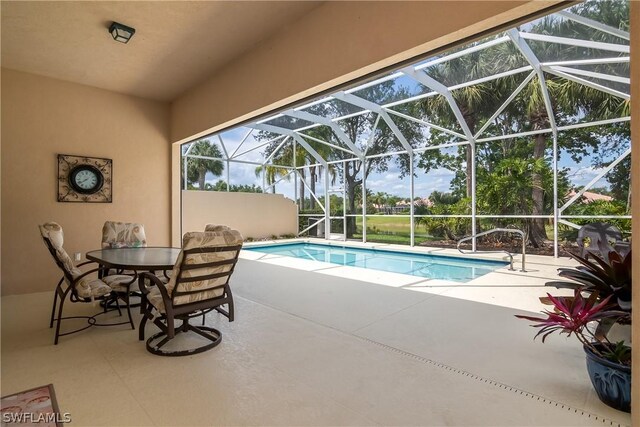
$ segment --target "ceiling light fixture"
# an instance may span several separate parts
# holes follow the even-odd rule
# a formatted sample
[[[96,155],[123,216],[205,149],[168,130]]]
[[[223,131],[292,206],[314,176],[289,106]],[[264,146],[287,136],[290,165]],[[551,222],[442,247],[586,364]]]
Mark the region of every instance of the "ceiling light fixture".
[[[114,40],[126,44],[131,39],[135,32],[134,28],[121,24],[117,22],[113,22],[109,28],[109,32],[110,32]]]

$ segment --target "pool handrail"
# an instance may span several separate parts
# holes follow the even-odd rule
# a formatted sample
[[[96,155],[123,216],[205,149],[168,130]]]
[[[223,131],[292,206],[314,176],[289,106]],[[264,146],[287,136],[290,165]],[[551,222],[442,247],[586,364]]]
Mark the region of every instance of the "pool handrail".
[[[463,242],[471,240],[475,238],[494,233],[499,232],[515,233],[521,235],[522,245],[522,263],[521,272],[526,272],[525,266],[526,248],[526,242],[525,233],[521,230],[513,228],[496,228],[473,235],[465,237],[457,242],[457,248],[459,252],[465,254],[479,252],[476,250],[466,252],[461,249],[460,246]],[[485,253],[506,253],[510,258],[510,270],[514,271],[513,262],[513,254],[505,250],[500,250],[496,251],[482,251]]]

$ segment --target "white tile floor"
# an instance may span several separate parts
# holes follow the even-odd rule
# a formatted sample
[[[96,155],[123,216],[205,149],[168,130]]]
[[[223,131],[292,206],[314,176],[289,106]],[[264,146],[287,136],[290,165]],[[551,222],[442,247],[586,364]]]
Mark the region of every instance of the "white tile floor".
[[[630,417],[600,404],[590,387],[580,347],[559,337],[543,345],[532,340],[532,329],[512,315],[535,305],[545,279],[531,280],[530,276],[496,272],[462,286],[419,282],[407,276],[382,274],[345,267],[310,265],[302,262],[273,258],[260,261],[241,259],[232,281],[237,307],[236,322],[228,323],[211,314],[206,321],[223,331],[223,343],[209,352],[179,359],[157,357],[146,352],[136,333],[123,327],[97,328],[61,339],[60,345],[52,346],[52,331],[47,328],[51,294],[36,294],[2,297],[2,395],[53,382],[61,409],[71,413],[75,425],[552,425],[629,425]],[[536,275],[547,277],[557,268],[541,259]],[[256,253],[245,252],[242,258],[256,258]]]

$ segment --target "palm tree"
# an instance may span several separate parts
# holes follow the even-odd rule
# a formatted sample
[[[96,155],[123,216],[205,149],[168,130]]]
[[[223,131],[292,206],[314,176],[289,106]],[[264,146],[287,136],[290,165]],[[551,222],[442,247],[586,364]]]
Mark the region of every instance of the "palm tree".
[[[276,189],[275,182],[284,176],[286,181],[290,181],[290,175],[287,176],[289,169],[272,165],[268,165],[264,166],[259,166],[255,168],[255,173],[256,177],[260,177],[264,169],[265,176],[265,180],[266,184],[272,187],[272,191],[275,193]]]
[[[267,184],[272,186],[275,192],[275,182],[289,173],[289,169],[282,167],[276,165],[293,166],[293,144],[289,143],[284,146],[272,157],[271,161],[272,165],[268,165],[264,167],[265,173],[265,180]],[[305,164],[305,155],[303,151],[297,149],[295,165],[300,166]],[[304,209],[305,190],[304,185],[300,182],[300,197],[301,209]],[[264,155],[269,156],[280,143],[275,143],[267,146]],[[258,166],[255,170],[256,176],[260,176],[264,166]],[[305,174],[304,169],[300,169],[301,181],[304,179]],[[271,135],[265,133],[264,138],[271,138]],[[290,175],[284,179],[290,181]]]
[[[474,80],[488,75],[488,71],[495,68],[495,64],[487,53],[478,51],[428,68],[425,72],[432,78],[448,87],[467,81]],[[493,84],[490,82],[457,89],[451,93],[471,133],[475,135],[477,126],[481,121],[482,115],[490,114],[500,106],[500,96],[496,92]],[[448,129],[461,131],[458,121],[446,98],[441,95],[425,98],[418,107],[418,114],[428,120],[435,117],[434,124],[440,124]],[[465,152],[466,174],[466,197],[471,197],[472,159],[472,151],[470,145],[459,148]]]
[[[205,190],[206,173],[211,173],[216,177],[221,176],[224,169],[224,165],[223,161],[214,159],[208,159],[188,157],[187,162],[187,181],[192,184],[197,182],[199,190]],[[195,145],[190,149],[190,154],[200,156],[215,158],[222,158],[222,154],[220,150],[216,145],[212,144],[207,140],[200,140],[193,143]]]

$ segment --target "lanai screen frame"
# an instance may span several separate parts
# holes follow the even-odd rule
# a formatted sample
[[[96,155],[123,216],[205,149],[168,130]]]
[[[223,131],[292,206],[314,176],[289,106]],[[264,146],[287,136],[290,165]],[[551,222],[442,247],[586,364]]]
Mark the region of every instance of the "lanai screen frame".
[[[405,67],[391,74],[278,113],[260,120],[244,124],[240,127],[249,128],[238,147],[230,154],[221,135],[229,129],[185,143],[187,147],[182,156],[185,177],[188,158],[200,158],[224,161],[226,165],[226,188],[230,189],[230,163],[248,164],[262,167],[262,186],[263,192],[294,173],[294,193],[297,201],[299,170],[313,166],[324,166],[324,205],[303,179],[300,180],[324,212],[323,217],[299,232],[298,236],[324,223],[324,239],[331,239],[331,219],[343,219],[343,239],[347,240],[347,217],[362,217],[362,241],[367,243],[367,222],[366,179],[362,179],[362,214],[346,213],[346,187],[343,182],[343,216],[334,218],[330,214],[330,178],[328,165],[342,163],[343,171],[346,161],[360,160],[365,170],[367,161],[375,157],[409,155],[410,223],[410,247],[415,245],[415,219],[420,217],[435,218],[470,218],[472,235],[477,235],[477,220],[504,218],[524,219],[539,218],[553,220],[554,257],[559,257],[558,224],[581,228],[570,219],[631,219],[631,215],[563,215],[564,211],[632,152],[630,147],[603,169],[586,185],[560,207],[558,193],[558,133],[568,130],[630,121],[630,116],[560,126],[556,124],[552,103],[544,74],[549,73],[629,101],[631,95],[584,78],[588,77],[629,84],[629,78],[580,69],[572,66],[620,63],[629,63],[630,44],[619,44],[530,33],[513,28],[505,31],[503,35],[456,52],[444,55],[413,66]],[[552,134],[553,213],[541,215],[514,214],[508,215],[477,214],[476,185],[476,144],[528,136],[538,134]],[[457,146],[471,146],[471,213],[466,215],[415,215],[414,154],[429,150],[438,150]],[[421,70],[441,63],[492,47],[502,43],[514,43],[529,65],[447,87]],[[521,73],[527,73],[524,80],[474,135],[468,127],[452,94],[453,90]],[[538,77],[550,126],[544,129],[484,138],[479,138],[491,124],[534,77]],[[405,150],[387,152],[371,156],[362,152],[337,124],[341,120],[368,113],[376,114],[374,131],[380,121],[384,121]],[[460,133],[391,109],[392,107],[435,95],[441,95],[446,99],[461,129]],[[381,105],[354,95],[358,91],[405,75],[431,90],[426,93]],[[591,59],[541,62],[529,45],[527,40],[533,40],[621,53],[627,56]],[[413,149],[393,120],[392,115],[459,137],[457,142]],[[302,110],[335,99],[340,100],[364,110],[333,119],[312,114]],[[555,13],[565,18],[628,41],[631,35],[627,32],[564,10]],[[223,157],[209,157],[189,154],[194,142],[207,138],[217,139],[223,151]],[[353,158],[330,161],[322,157],[304,138],[308,138],[337,150],[348,152]],[[347,149],[307,135],[302,132],[318,126],[328,126]],[[293,144],[293,166],[285,166],[271,162],[275,154],[290,140]],[[250,149],[241,150],[245,141],[256,131],[264,131],[279,135]],[[278,141],[278,145],[261,163],[237,158]],[[282,116],[286,116],[314,123],[304,127],[289,129],[267,123]],[[265,177],[266,165],[290,170],[277,181],[267,185]],[[297,166],[295,152],[300,144],[318,163]],[[322,214],[298,214],[298,222],[301,217],[317,217]],[[388,217],[407,217],[407,215],[384,215]],[[472,242],[472,250],[476,251],[476,238]],[[184,191],[188,187],[184,179]]]

